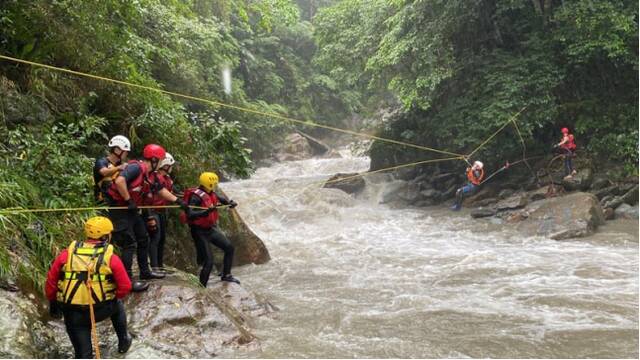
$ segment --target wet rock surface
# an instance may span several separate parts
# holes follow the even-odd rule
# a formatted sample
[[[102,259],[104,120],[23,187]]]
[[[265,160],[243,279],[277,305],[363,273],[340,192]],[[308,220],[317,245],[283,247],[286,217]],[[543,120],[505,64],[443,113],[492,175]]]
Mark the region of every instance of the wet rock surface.
[[[239,285],[220,281],[213,275],[207,289],[201,288],[193,276],[177,271],[165,279],[152,282],[148,291],[130,295],[125,301],[129,331],[134,338],[130,351],[124,355],[117,353],[117,338],[108,319],[97,324],[102,358],[196,358],[229,357],[237,348],[250,349],[259,348],[260,344],[253,334],[253,325],[257,317],[269,315],[276,309],[268,302],[258,298]],[[41,317],[42,309],[38,310],[35,301],[31,301],[19,293],[10,293],[0,290],[0,325],[3,330],[0,334],[0,356],[4,358],[73,358],[73,350],[62,320],[51,319],[47,316]]]
[[[46,326],[40,319],[40,313],[34,297],[30,298],[19,292],[11,292],[0,289],[0,358],[53,358],[72,357],[72,353],[59,348],[56,344],[58,342],[53,331]]]
[[[528,214],[526,220],[518,224],[518,228],[525,233],[532,235],[548,236],[553,239],[558,240],[588,236],[593,233],[598,226],[604,223],[604,214],[596,197],[591,194],[579,192],[564,196],[553,198],[538,202],[533,206],[525,209]]]
[[[325,188],[336,188],[341,190],[349,194],[355,194],[359,193],[364,189],[365,185],[365,181],[362,176],[358,176],[357,177],[358,173],[338,173],[327,180],[327,182],[322,186]]]
[[[632,219],[638,220],[639,218],[639,210],[638,205],[632,206],[625,203],[615,209],[614,214],[615,218]]]

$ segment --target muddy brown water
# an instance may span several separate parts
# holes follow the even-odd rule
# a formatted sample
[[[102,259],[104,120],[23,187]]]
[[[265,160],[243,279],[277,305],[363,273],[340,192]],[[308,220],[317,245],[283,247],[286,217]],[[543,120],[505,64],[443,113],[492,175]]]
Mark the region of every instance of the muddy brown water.
[[[279,310],[274,316],[259,320],[257,334],[262,340],[261,349],[221,354],[227,357],[303,358],[388,358],[490,357],[495,358],[638,358],[638,221],[610,221],[591,238],[560,242],[541,237],[529,237],[488,221],[474,221],[465,213],[451,213],[445,208],[401,209],[379,203],[383,193],[393,185],[381,176],[367,178],[367,190],[355,199],[335,189],[321,189],[315,183],[338,172],[364,171],[368,168],[368,158],[343,158],[290,162],[259,169],[251,179],[222,184],[223,190],[238,202],[241,215],[269,248],[273,260],[267,265],[238,267],[234,272],[249,289],[270,300]]]

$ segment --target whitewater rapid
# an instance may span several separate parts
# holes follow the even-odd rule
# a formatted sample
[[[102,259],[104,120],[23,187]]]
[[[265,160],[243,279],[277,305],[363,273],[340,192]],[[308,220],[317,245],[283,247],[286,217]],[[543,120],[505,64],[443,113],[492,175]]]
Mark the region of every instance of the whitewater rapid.
[[[285,162],[258,169],[250,179],[221,184],[224,191],[240,204],[237,210],[268,248],[273,259],[266,265],[240,267],[234,271],[246,287],[268,300],[279,309],[272,317],[259,320],[257,334],[262,343],[261,350],[220,354],[226,357],[308,358],[395,357],[405,358],[472,357],[511,358],[638,357],[638,221],[608,223],[593,238],[560,242],[541,237],[528,237],[487,221],[472,220],[466,213],[451,213],[444,207],[398,209],[379,203],[383,193],[394,183],[384,175],[368,176],[366,190],[356,198],[336,189],[322,189],[319,183],[338,172],[367,171],[370,161],[365,156]]]

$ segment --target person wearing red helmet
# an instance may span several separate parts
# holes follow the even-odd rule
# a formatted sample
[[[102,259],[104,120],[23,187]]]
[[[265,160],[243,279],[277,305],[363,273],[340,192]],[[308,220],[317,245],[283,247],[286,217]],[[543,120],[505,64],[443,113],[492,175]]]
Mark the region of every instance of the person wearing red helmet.
[[[122,171],[109,188],[106,197],[110,206],[127,206],[128,210],[115,209],[109,210],[109,216],[114,224],[113,242],[122,249],[122,260],[130,278],[133,279],[132,272],[133,255],[136,251],[141,280],[164,278],[164,274],[153,272],[149,266],[148,252],[149,237],[144,220],[147,216],[137,207],[145,204],[145,199],[152,193],[157,193],[168,201],[178,204],[188,211],[186,204],[180,200],[163,187],[151,186],[148,176],[151,172],[156,171],[161,161],[165,158],[166,152],[163,147],[155,144],[147,144],[143,150],[143,160],[130,160],[128,166]],[[133,283],[133,291],[143,291],[148,288],[148,284],[138,281]]]
[[[572,160],[576,147],[574,135],[570,133],[568,128],[564,127],[561,131],[563,135],[562,140],[554,147],[559,147],[562,151],[564,155],[565,179],[569,179],[578,172],[573,168]]]

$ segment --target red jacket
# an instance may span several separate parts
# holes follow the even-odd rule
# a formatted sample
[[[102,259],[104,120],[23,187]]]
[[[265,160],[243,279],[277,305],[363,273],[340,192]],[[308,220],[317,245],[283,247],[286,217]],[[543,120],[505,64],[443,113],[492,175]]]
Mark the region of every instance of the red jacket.
[[[123,264],[120,258],[116,254],[112,254],[109,266],[111,268],[114,281],[117,287],[115,295],[117,299],[121,299],[128,295],[131,290],[131,282]],[[58,288],[57,285],[60,274],[68,258],[68,250],[64,249],[54,260],[48,272],[45,287],[45,293],[47,298],[51,301],[55,301]]]

